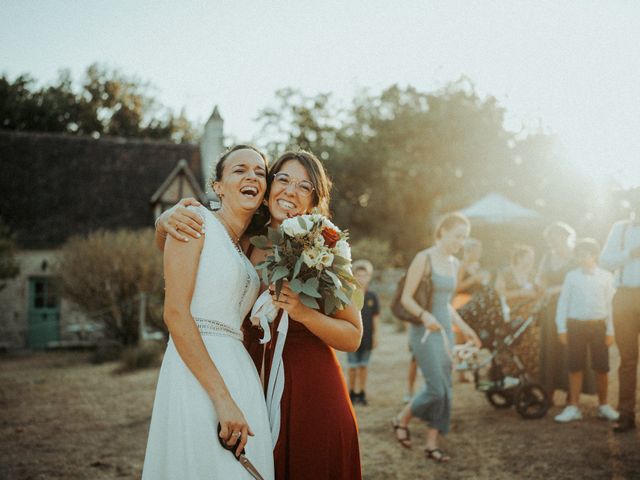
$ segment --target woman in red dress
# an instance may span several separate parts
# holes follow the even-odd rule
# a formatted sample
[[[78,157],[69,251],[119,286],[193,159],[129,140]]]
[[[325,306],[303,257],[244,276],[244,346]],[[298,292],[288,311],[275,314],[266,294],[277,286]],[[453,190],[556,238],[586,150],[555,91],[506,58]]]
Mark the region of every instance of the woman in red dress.
[[[359,346],[362,333],[362,324],[359,310],[351,305],[330,317],[303,305],[296,294],[285,285],[278,299],[274,298],[274,305],[289,313],[289,324],[282,356],[285,382],[280,404],[279,432],[274,450],[276,480],[361,480],[361,471],[357,424],[342,371],[333,349],[354,352]],[[280,157],[270,170],[268,193],[268,205],[271,228],[279,226],[285,219],[310,212],[315,207],[328,216],[331,184],[321,163],[314,155],[307,152],[287,152]],[[187,235],[196,236],[202,233],[201,220],[184,206],[199,203],[193,199],[185,199],[161,216],[157,225],[160,237],[166,233],[184,241]],[[266,392],[278,337],[279,316],[271,325],[271,341],[264,346],[259,343],[260,333],[245,320],[245,344],[264,382]],[[251,246],[247,237],[240,242],[252,263],[256,265],[265,259],[267,252]],[[181,228],[179,233],[175,228],[176,224]]]
[[[284,389],[280,403],[280,429],[274,452],[276,476],[278,480],[317,479],[356,480],[361,478],[357,424],[340,364],[333,349],[353,352],[359,346],[362,330],[360,314],[356,307],[350,306],[330,317],[303,305],[294,292],[285,285],[279,298],[273,297],[275,306],[289,313],[289,325],[282,355],[285,378]],[[287,218],[309,212],[313,208],[319,208],[322,213],[328,214],[330,182],[322,165],[316,157],[306,152],[288,152],[281,156],[271,170],[271,180],[268,199],[271,227],[276,227]],[[258,343],[255,329],[246,324],[245,343],[264,379],[265,386],[269,384],[269,374],[278,336],[279,316],[271,326],[272,339],[264,348]],[[267,252],[257,249],[247,249],[251,262],[257,264],[264,260]]]

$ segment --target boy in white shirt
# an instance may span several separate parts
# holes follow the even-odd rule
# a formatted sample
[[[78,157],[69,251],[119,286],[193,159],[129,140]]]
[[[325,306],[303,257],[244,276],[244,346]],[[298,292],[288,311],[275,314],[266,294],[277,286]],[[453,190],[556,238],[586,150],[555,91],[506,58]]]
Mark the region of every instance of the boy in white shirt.
[[[582,388],[583,373],[586,366],[587,353],[590,354],[592,367],[597,374],[598,416],[611,421],[617,420],[619,415],[607,402],[609,362],[609,348],[613,343],[612,299],[615,292],[613,284],[613,274],[597,266],[600,248],[594,239],[583,239],[577,243],[574,252],[580,267],[568,273],[563,284],[557,307],[556,320],[560,343],[568,346],[569,378],[569,396],[567,406],[554,420],[563,423],[581,419],[582,415],[578,407],[579,396]]]

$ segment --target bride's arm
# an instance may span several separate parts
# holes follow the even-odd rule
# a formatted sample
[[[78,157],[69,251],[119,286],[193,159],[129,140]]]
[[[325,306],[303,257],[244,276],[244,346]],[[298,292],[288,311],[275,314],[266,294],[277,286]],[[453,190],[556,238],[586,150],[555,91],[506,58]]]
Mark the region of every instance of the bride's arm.
[[[155,223],[155,240],[157,248],[162,251],[165,247],[165,243],[168,235],[176,239],[187,243],[190,237],[198,239],[203,233],[202,225],[204,220],[195,212],[186,208],[188,205],[198,206],[202,205],[195,199],[190,197],[180,200],[180,202],[164,212],[159,216]]]
[[[360,311],[351,305],[337,312],[332,316],[328,316],[301,303],[298,295],[285,284],[282,289],[280,300],[274,300],[274,305],[287,311],[292,318],[306,326],[310,331],[331,347],[343,351],[354,351],[358,349],[361,341],[362,331],[362,323]]]
[[[230,436],[232,432],[242,432],[236,453],[239,454],[246,443],[248,435],[253,435],[242,413],[236,405],[227,388],[222,377],[208,353],[199,331],[190,311],[190,306],[195,286],[195,281],[204,238],[189,242],[183,242],[168,237],[164,251],[164,266],[165,286],[164,319],[176,348],[182,359],[212,400],[222,428],[219,436],[227,440],[229,444],[234,444],[239,438]]]

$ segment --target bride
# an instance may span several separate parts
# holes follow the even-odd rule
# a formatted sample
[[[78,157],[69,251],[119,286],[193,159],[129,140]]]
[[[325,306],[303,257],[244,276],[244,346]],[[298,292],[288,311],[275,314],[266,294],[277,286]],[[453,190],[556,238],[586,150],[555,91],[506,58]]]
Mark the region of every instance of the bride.
[[[212,186],[221,200],[222,207],[214,213],[203,207],[194,207],[203,218],[207,234],[186,242],[168,238],[164,250],[165,299],[164,318],[170,337],[159,375],[142,475],[143,479],[231,479],[253,478],[231,453],[219,444],[217,428],[220,423],[220,438],[238,454],[246,447],[246,456],[265,479],[273,479],[273,453],[267,413],[260,380],[254,365],[242,342],[241,324],[257,297],[260,281],[253,267],[237,244],[262,201],[266,190],[267,160],[262,153],[250,146],[238,145],[225,153],[218,162]]]

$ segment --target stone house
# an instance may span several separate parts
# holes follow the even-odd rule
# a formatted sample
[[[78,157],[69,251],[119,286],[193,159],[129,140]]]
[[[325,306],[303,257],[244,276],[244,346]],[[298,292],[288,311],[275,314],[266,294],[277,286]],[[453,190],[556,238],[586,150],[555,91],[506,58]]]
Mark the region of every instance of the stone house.
[[[194,196],[204,203],[208,201],[205,185],[212,164],[223,150],[223,121],[216,106],[205,127],[200,144],[177,144],[161,141],[82,137],[64,134],[0,131],[0,216],[15,236],[20,273],[0,291],[0,349],[39,349],[51,346],[82,343],[82,334],[89,323],[80,310],[59,295],[53,268],[58,250],[70,236],[87,233],[99,229],[138,229],[152,227],[156,216],[183,197]]]

